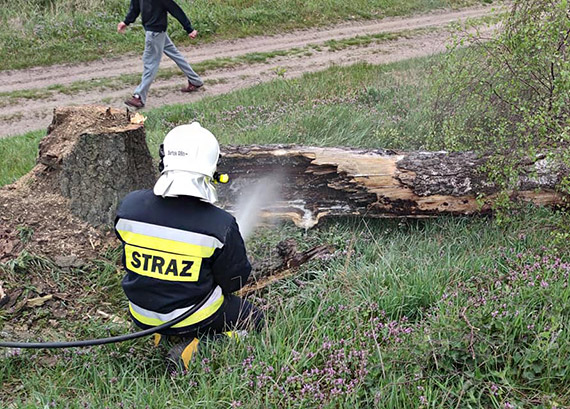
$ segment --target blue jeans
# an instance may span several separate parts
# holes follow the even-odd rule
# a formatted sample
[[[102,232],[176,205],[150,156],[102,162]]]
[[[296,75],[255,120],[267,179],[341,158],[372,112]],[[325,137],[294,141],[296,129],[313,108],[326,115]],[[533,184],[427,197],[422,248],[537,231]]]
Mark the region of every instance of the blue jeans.
[[[173,43],[166,32],[158,32],[146,31],[145,38],[145,47],[142,59],[143,61],[143,72],[141,82],[134,92],[134,94],[139,95],[143,103],[146,103],[147,96],[151,85],[158,71],[160,62],[163,53],[173,60],[186,76],[189,82],[197,86],[203,85],[203,81],[194,71]]]

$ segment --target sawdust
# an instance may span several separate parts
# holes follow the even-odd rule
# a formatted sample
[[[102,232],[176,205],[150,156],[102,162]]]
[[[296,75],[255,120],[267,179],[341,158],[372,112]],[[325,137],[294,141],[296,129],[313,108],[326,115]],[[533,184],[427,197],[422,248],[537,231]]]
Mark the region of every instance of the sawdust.
[[[0,188],[0,262],[16,258],[23,250],[65,263],[64,258],[93,259],[110,246],[116,245],[116,239],[110,228],[96,228],[74,216],[70,210],[69,200],[61,195],[57,175],[61,163],[81,134],[87,132],[105,132],[119,127],[123,129],[141,126],[129,123],[129,115],[123,111],[98,107],[87,106],[79,108],[61,108],[56,111],[47,135],[40,144],[39,156],[36,165],[29,173],[13,184]]]
[[[1,213],[0,238],[0,261],[6,261],[15,258],[24,250],[30,253],[44,256],[54,259],[65,256],[74,256],[80,259],[93,259],[108,247],[114,245],[115,237],[110,230],[106,232],[95,228],[73,216],[69,209],[68,200],[57,194],[38,190],[32,184],[28,185],[19,182],[18,186],[13,185],[0,189],[0,209]]]

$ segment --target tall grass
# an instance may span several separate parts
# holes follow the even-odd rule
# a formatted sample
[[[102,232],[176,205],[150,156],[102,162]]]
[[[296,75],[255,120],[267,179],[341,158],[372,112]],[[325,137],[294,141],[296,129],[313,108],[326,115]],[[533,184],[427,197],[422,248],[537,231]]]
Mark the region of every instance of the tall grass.
[[[106,57],[123,55],[130,52],[141,52],[144,44],[143,30],[139,19],[125,36],[116,34],[116,24],[124,18],[128,8],[129,0],[17,0],[12,2],[3,2],[0,11],[0,70],[61,63],[73,63]],[[377,18],[423,12],[442,7],[457,7],[481,3],[476,0],[412,0],[403,2],[394,0],[357,0],[353,1],[331,0],[272,0],[233,1],[199,0],[192,2],[185,0],[179,2],[200,34],[199,41],[209,41],[213,39],[229,39],[253,35],[276,34],[297,28],[331,25],[343,20]],[[170,32],[176,43],[182,46],[191,42],[182,28],[174,19],[170,18]]]
[[[277,283],[254,301],[265,309],[267,324],[261,333],[238,342],[204,340],[188,372],[168,372],[162,357],[164,350],[152,348],[150,339],[75,351],[11,353],[0,361],[0,398],[14,407],[134,407],[171,408],[195,407],[214,408],[242,407],[247,408],[367,408],[544,407],[565,407],[569,402],[567,359],[570,353],[570,333],[565,323],[569,319],[568,252],[542,246],[549,242],[550,232],[542,227],[557,217],[546,210],[523,214],[506,229],[486,219],[445,218],[428,221],[369,221],[349,219],[339,222],[329,222],[305,233],[289,225],[258,231],[248,245],[252,257],[264,257],[272,244],[286,237],[295,237],[303,248],[329,242],[338,250],[331,261],[310,263],[293,279]],[[84,337],[128,330],[126,326],[115,327],[97,315],[88,320],[57,320],[70,332]],[[103,308],[126,318],[125,306],[113,296]],[[36,330],[52,317],[35,309],[28,314]],[[68,277],[94,277],[102,273],[87,270]],[[27,275],[40,273],[29,267]],[[117,278],[113,294],[120,290]],[[74,309],[77,302],[69,301],[69,308]]]

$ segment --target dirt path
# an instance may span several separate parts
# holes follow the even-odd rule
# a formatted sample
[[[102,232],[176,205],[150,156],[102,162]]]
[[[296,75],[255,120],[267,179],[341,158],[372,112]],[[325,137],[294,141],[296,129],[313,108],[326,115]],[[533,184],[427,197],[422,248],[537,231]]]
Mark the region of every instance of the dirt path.
[[[207,84],[201,92],[188,95],[176,91],[185,81],[180,75],[168,80],[157,80],[152,86],[146,109],[170,104],[195,101],[205,96],[218,95],[277,78],[277,70],[287,78],[297,77],[307,72],[319,71],[333,65],[349,65],[358,62],[385,63],[433,54],[444,51],[449,35],[445,30],[439,30],[416,36],[385,42],[373,42],[364,47],[350,47],[336,52],[322,46],[326,41],[347,39],[359,36],[445,26],[452,22],[489,15],[492,11],[490,7],[440,12],[406,18],[394,18],[337,25],[331,30],[314,29],[294,32],[278,36],[250,38],[232,41],[226,41],[182,49],[191,64],[223,57],[236,57],[250,53],[293,49],[306,47],[310,45],[321,45],[320,50],[311,49],[310,53],[274,58],[265,63],[243,65],[227,69],[209,70],[203,77]],[[121,89],[95,89],[80,91],[73,94],[53,93],[47,98],[24,99],[0,101],[0,137],[21,134],[28,131],[44,128],[49,125],[54,106],[100,103],[119,107],[132,90],[128,85]],[[106,78],[115,78],[125,74],[136,74],[141,72],[140,54],[116,59],[111,59],[76,65],[62,65],[0,72],[0,92],[9,92],[40,89],[55,85],[68,85],[78,81]],[[165,58],[161,65],[162,69],[172,67],[172,62]]]

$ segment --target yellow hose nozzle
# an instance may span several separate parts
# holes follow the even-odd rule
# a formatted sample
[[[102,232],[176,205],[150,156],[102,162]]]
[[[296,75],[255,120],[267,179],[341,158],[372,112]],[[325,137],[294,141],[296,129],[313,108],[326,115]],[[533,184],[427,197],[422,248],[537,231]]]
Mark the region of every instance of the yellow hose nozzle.
[[[229,182],[229,176],[228,174],[215,172],[213,178],[215,183],[220,183],[225,184]]]

